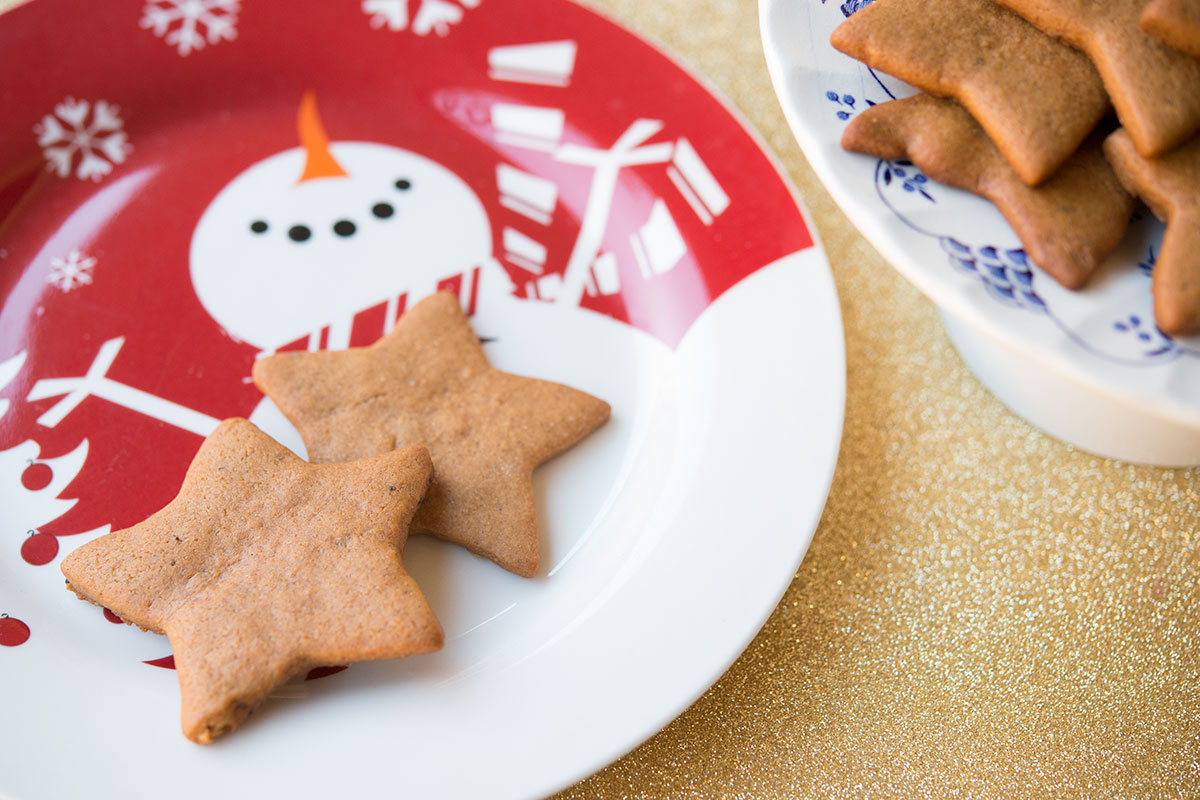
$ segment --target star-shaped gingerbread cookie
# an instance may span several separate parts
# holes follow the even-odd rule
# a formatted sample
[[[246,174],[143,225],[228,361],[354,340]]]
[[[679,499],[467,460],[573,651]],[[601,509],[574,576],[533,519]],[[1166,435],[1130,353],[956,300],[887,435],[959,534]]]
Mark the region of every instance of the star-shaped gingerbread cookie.
[[[1182,144],[1200,127],[1200,60],[1167,46],[1145,33],[1138,24],[1147,0],[997,0],[1042,30],[1085,52],[1095,64],[1122,124],[1141,154],[1149,158],[1161,155]]]
[[[1045,34],[993,0],[873,0],[835,28],[830,41],[837,50],[933,94],[957,99],[976,119],[1017,174],[1029,185],[1038,185],[1054,174],[1111,108],[1099,76],[1087,57]]]
[[[202,444],[174,501],[143,522],[92,541],[70,554],[61,565],[70,587],[82,598],[110,609],[126,621],[169,637],[180,682],[183,732],[189,739],[204,744],[237,727],[281,682],[314,667],[400,657],[433,651],[443,644],[443,631],[400,559],[408,525],[428,485],[433,467],[426,449],[415,447],[352,463],[316,466],[302,461],[244,419],[225,420]]]
[[[1139,154],[1127,130],[1118,129],[1104,141],[1104,151],[1116,174],[1129,191],[1143,200],[1160,220],[1168,224],[1152,271],[1152,289],[1156,324],[1162,331],[1171,335],[1186,335],[1200,332],[1200,136],[1159,158],[1145,158]]]
[[[610,415],[608,404],[583,392],[556,383],[512,375],[492,368],[454,295],[439,292],[409,308],[392,332],[371,346],[334,352],[282,352],[258,361],[253,368],[253,380],[299,430],[313,462],[334,462],[364,457],[415,444],[427,445],[434,463],[434,480],[412,524],[413,533],[429,533],[490,559],[525,578],[536,573],[538,562],[538,533],[532,478],[533,468],[570,447],[601,425]]]

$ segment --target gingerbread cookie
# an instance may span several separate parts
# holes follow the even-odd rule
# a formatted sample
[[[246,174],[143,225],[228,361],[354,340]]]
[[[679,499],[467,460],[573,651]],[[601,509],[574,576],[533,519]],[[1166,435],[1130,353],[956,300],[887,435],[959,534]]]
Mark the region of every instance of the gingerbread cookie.
[[[1139,19],[1141,29],[1163,43],[1200,60],[1200,0],[1151,0],[1144,9]]]
[[[1037,265],[1069,289],[1080,287],[1121,239],[1134,204],[1104,160],[1097,137],[1090,138],[1049,180],[1034,188],[1021,181],[972,117],[955,101],[922,94],[908,98],[875,105],[852,119],[843,134],[842,147],[889,160],[907,158],[933,179],[990,199],[1013,228],[1027,253]]]
[[[1184,335],[1200,332],[1200,137],[1193,138],[1189,143],[1157,158],[1147,159],[1137,151],[1128,132],[1122,129],[1113,133],[1105,140],[1104,150],[1118,177],[1128,190],[1143,200],[1167,226],[1152,272],[1152,287],[1156,325],[1169,335]]]
[[[608,403],[560,384],[511,375],[491,368],[454,295],[440,292],[411,307],[390,334],[369,347],[341,351],[278,353],[255,363],[252,378],[299,430],[313,462],[331,462],[358,458],[417,443],[428,445],[434,462],[435,479],[413,523],[413,533],[429,533],[463,546],[526,578],[536,573],[538,561],[537,524],[531,470],[586,437],[610,416]]]
[[[1047,179],[1069,157],[1111,107],[1098,75],[1086,56],[1044,34],[992,0],[874,0],[837,27],[830,38],[834,48],[928,92],[958,99],[976,118],[1014,170],[1027,184],[1036,185]]]
[[[352,463],[321,465],[307,464],[243,419],[225,420],[202,444],[174,501],[136,526],[98,538],[74,551],[61,564],[69,586],[79,597],[110,609],[126,621],[170,637],[181,691],[183,732],[191,740],[204,744],[237,727],[279,684],[314,667],[407,656],[437,650],[443,643],[443,631],[400,560],[408,525],[429,482],[432,466],[426,449],[415,447]]]
[[[1127,129],[1139,152],[1148,157],[1160,155],[1181,144],[1200,128],[1200,61],[1155,40],[1140,29],[1138,22],[1146,0],[998,0],[1038,27],[1087,53],[1097,67],[1123,127]]]

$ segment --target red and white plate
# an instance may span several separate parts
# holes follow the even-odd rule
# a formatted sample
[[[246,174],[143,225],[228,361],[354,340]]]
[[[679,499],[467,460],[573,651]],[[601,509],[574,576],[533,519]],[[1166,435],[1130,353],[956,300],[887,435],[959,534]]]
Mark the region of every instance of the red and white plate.
[[[298,4],[280,0],[35,0],[0,17],[4,110],[0,123],[0,720],[0,793],[18,800],[72,796],[206,798],[230,791],[312,797],[381,792],[420,797],[541,796],[586,776],[653,734],[710,686],[753,637],[790,581],[821,514],[839,447],[844,398],[842,328],[831,275],[802,207],[755,136],[694,77],[627,31],[566,0],[399,0]],[[600,432],[536,473],[544,568],[528,581],[436,540],[413,540],[404,556],[447,631],[447,646],[435,655],[360,665],[282,687],[243,728],[207,748],[188,743],[178,730],[178,692],[165,638],[123,626],[64,590],[57,562],[80,543],[143,519],[172,498],[202,437],[226,416],[246,416],[303,454],[297,435],[247,379],[256,355],[281,349],[359,346],[380,337],[411,302],[440,287],[457,293],[498,368],[571,384],[610,401],[614,417]]]

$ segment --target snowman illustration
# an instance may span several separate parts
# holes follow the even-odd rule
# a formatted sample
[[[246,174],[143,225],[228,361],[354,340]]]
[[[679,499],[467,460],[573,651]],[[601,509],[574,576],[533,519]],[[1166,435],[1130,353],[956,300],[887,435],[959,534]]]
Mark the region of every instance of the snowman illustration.
[[[308,350],[350,347],[355,314],[386,301],[383,327],[374,337],[387,333],[404,306],[437,290],[441,282],[454,281],[468,303],[482,291],[493,296],[508,296],[512,288],[502,267],[492,256],[492,231],[485,208],[470,186],[449,169],[421,155],[394,146],[370,142],[340,142],[331,145],[321,123],[312,92],[302,98],[297,125],[301,146],[265,158],[238,175],[212,200],[195,229],[190,250],[190,274],[196,294],[207,311],[233,338],[256,346],[264,355],[304,338]]]

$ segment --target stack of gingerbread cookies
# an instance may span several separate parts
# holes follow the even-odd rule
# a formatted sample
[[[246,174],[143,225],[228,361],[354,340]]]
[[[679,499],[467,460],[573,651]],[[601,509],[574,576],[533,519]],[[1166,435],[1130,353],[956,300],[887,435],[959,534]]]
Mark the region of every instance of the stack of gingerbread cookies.
[[[971,191],[992,201],[1011,225],[1031,258],[1066,288],[1080,288],[1124,236],[1136,196],[1168,225],[1152,274],[1156,325],[1170,336],[1200,332],[1200,0],[940,0],[873,0],[835,29],[831,41],[837,49],[920,89],[923,93],[870,107],[847,125],[842,146],[888,160],[907,158],[935,180]]]

